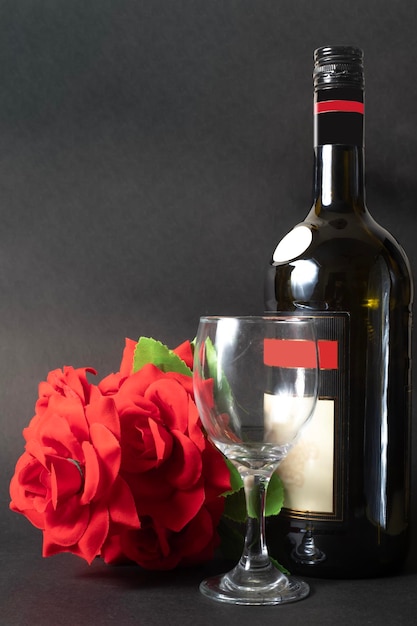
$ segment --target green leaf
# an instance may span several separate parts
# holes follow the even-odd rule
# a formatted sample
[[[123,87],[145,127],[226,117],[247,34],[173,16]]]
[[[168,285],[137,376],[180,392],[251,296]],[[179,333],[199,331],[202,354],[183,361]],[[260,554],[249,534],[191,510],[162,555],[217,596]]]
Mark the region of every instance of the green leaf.
[[[271,476],[266,494],[265,505],[265,516],[278,515],[283,505],[284,497],[284,490],[282,482],[277,473],[274,472]],[[252,500],[250,497],[248,504],[248,515],[251,517],[257,517],[257,504],[259,496],[255,488],[251,491]]]
[[[290,571],[288,570],[275,559],[270,556],[270,560],[275,567],[280,571],[285,574],[288,575],[290,574]]]
[[[238,471],[232,462],[225,457],[225,460],[229,470],[231,482],[231,489],[222,495],[226,496],[225,501],[224,516],[229,519],[238,522],[244,522],[246,519],[246,505],[242,479]]]
[[[162,372],[174,372],[190,376],[192,376],[192,372],[182,359],[165,345],[158,341],[151,338],[144,337],[140,337],[134,351],[133,372],[138,372],[145,364],[152,364],[159,368]]]
[[[241,477],[237,469],[233,463],[225,456],[225,461],[230,473],[231,485],[231,489],[223,495],[228,496],[242,489],[243,487],[243,482]]]
[[[252,502],[246,502],[242,479],[241,479],[237,470],[230,461],[226,461],[229,467],[231,476],[232,489],[225,494],[226,497],[224,509],[224,516],[236,522],[244,522],[248,514],[252,517],[256,517],[256,505]],[[281,510],[284,503],[284,488],[281,480],[277,473],[273,473],[266,492],[265,511],[265,516],[277,515]],[[256,503],[257,493],[252,494]]]
[[[250,501],[247,504],[242,480],[236,469],[228,459],[227,461],[231,474],[232,490],[223,495],[226,495],[224,514],[227,518],[237,522],[244,522],[248,514],[252,517],[256,517],[256,504]],[[268,516],[278,515],[283,505],[284,497],[284,490],[282,482],[278,475],[274,473],[270,480],[267,492],[265,506],[265,515]],[[257,500],[257,494],[253,493],[253,499]]]
[[[278,515],[283,505],[284,501],[284,487],[282,482],[280,478],[276,472],[274,472],[271,478],[269,483],[266,497],[265,512],[266,516]]]

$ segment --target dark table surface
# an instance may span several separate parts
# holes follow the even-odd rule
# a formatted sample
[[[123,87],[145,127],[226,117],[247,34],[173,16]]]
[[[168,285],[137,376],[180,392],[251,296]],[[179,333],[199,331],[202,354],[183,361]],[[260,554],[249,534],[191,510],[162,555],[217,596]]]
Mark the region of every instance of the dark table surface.
[[[274,607],[246,607],[226,605],[208,600],[199,593],[198,586],[200,580],[208,574],[224,570],[229,564],[216,561],[201,567],[179,571],[150,573],[133,566],[109,567],[98,559],[90,566],[77,557],[66,553],[46,559],[41,558],[41,535],[16,515],[14,524],[6,523],[1,526],[0,611],[0,625],[5,626],[102,626],[117,624],[121,626],[194,626],[214,624],[227,626],[256,624],[284,626],[335,625],[396,625],[417,623],[417,570],[413,556],[401,575],[380,579],[358,580],[310,580],[311,596],[298,603]]]

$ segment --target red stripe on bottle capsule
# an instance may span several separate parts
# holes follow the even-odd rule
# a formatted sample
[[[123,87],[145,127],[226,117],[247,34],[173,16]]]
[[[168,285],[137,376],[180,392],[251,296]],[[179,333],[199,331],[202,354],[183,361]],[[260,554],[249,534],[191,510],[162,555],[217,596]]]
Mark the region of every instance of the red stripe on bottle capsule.
[[[344,100],[328,100],[330,101],[316,102],[315,105],[315,113],[317,114],[329,112],[352,112],[362,114],[364,114],[364,104],[363,102]]]
[[[273,367],[298,368],[312,368],[316,367],[316,350],[314,341],[300,340],[264,339],[264,364]],[[318,340],[318,353],[320,369],[338,369],[338,342],[329,340]]]

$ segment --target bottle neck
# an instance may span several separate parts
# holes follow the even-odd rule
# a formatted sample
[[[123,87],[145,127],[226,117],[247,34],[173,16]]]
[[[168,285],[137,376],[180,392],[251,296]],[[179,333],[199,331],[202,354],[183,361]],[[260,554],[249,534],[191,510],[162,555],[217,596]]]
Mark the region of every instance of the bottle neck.
[[[365,212],[364,163],[363,133],[364,117],[363,91],[359,89],[342,89],[338,88],[318,90],[315,95],[314,108],[314,143],[315,147],[314,202],[316,215],[327,211],[342,213]]]
[[[315,146],[314,187],[314,202],[316,214],[328,211],[343,213],[357,212],[361,213],[365,212],[364,163],[364,149],[360,146],[353,146],[334,144]]]

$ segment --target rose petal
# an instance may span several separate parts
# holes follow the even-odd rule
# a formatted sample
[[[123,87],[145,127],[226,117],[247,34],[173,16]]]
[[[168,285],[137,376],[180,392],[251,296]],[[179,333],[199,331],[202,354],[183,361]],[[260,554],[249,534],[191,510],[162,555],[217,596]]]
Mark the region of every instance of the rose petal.
[[[85,559],[90,564],[99,553],[108,533],[109,525],[109,518],[107,509],[104,503],[90,507],[83,507],[83,520],[86,522],[85,527],[79,538],[73,542],[69,544],[69,533],[61,527],[48,528],[44,531],[43,556],[47,557],[62,552],[70,552]]]
[[[94,447],[97,457],[100,462],[100,466],[99,471],[100,475],[99,486],[95,499],[97,499],[106,493],[112,486],[120,469],[121,457],[121,451],[119,442],[110,430],[108,430],[103,424],[97,423],[91,424],[90,433],[91,441]],[[86,477],[89,468],[86,463]]]
[[[193,352],[191,344],[189,340],[187,340],[175,348],[173,351],[176,354],[185,362],[187,366],[191,369],[193,368]]]
[[[101,380],[96,389],[104,396],[110,395],[111,396],[117,393],[124,381],[125,381],[126,377],[120,373],[112,373]],[[94,399],[91,394],[91,399]]]
[[[128,376],[132,373],[133,365],[134,352],[136,347],[137,342],[127,338],[125,340],[125,347],[123,352],[122,359],[120,366],[120,375]]]
[[[22,514],[30,521],[32,525],[39,529],[43,530],[45,527],[45,522],[44,513],[42,513],[33,509],[17,510],[10,505],[11,510],[18,512]]]
[[[10,483],[10,493],[11,501],[9,506],[11,510],[22,514],[27,517],[32,524],[38,528],[44,528],[44,511],[48,503],[47,490],[39,481],[39,473],[43,468],[36,459],[32,458],[28,453],[24,453],[17,462],[15,472]],[[34,508],[36,504],[38,508]],[[33,491],[28,490],[33,488]]]
[[[80,497],[80,505],[88,505],[93,500],[97,493],[99,487],[100,477],[100,465],[95,448],[90,442],[83,442],[82,446],[84,462],[84,486],[83,491]]]
[[[213,522],[213,518],[203,506],[197,514],[184,529],[181,533],[177,533],[174,537],[174,541],[175,551],[180,553],[183,559],[187,557],[198,563],[202,557],[201,553],[207,546],[207,544],[212,544],[213,538],[216,532]],[[210,551],[212,553],[212,545]]]
[[[46,527],[45,534],[47,538],[47,543],[51,542],[65,547],[73,545],[79,541],[85,532],[89,523],[90,513],[90,508],[87,506],[80,506],[80,502],[78,496],[74,496],[60,503],[56,510],[52,509],[45,511],[45,523]]]
[[[188,435],[194,442],[201,452],[205,449],[206,441],[206,437],[204,436],[202,424],[199,415],[198,410],[194,401],[191,397],[189,397],[188,412]]]
[[[145,364],[139,371],[132,374],[126,378],[120,388],[120,393],[127,394],[131,399],[131,403],[134,403],[136,397],[144,397],[146,391],[150,384],[162,378],[166,378],[166,374],[154,365],[152,364]]]
[[[120,441],[120,423],[115,404],[112,398],[99,396],[94,402],[87,406],[85,412],[87,420],[90,425],[90,436],[91,434],[92,425],[96,424],[100,424],[113,434],[116,439]]]
[[[26,451],[19,460],[16,466],[15,477],[22,492],[27,494],[31,497],[39,495],[44,497],[50,485],[45,481],[41,480],[44,472],[49,473],[49,469],[47,467],[45,457],[38,459]]]
[[[156,488],[155,485],[158,485],[157,491],[160,496],[153,499],[149,498],[135,498],[138,510],[140,516],[147,516],[151,517],[158,523],[169,529],[177,532],[181,531],[188,522],[197,514],[204,502],[205,495],[202,480],[192,489],[188,491],[171,491],[170,494],[166,492],[166,486],[162,491],[161,496],[159,486],[162,485],[163,475],[160,475],[157,483],[153,482],[147,487],[150,492],[152,486],[155,492]]]
[[[79,398],[67,398],[59,395],[55,395],[50,398],[47,413],[43,415],[44,420],[47,414],[49,418],[59,416],[68,423],[71,431],[77,441],[88,440],[88,423],[85,414],[83,404]],[[54,438],[56,442],[66,441],[66,434],[58,429],[63,427],[61,425],[54,430],[49,419],[48,422],[44,421],[40,425],[41,437]],[[44,427],[45,423],[48,424],[47,428]]]
[[[172,551],[170,544],[170,537],[172,533],[163,526],[156,526],[148,522],[147,526],[137,531],[133,531],[126,533],[122,536],[122,546],[124,551],[131,560],[148,570],[169,570],[175,568],[179,563],[181,559],[181,555]]]
[[[43,465],[47,466],[47,456],[59,456],[65,458],[72,458],[82,461],[82,449],[79,443],[71,431],[68,423],[65,419],[57,415],[49,415],[49,411],[42,416],[43,423],[38,434],[39,438],[30,438],[25,446],[26,450],[40,461]]]
[[[172,497],[173,489],[167,478],[167,473],[164,467],[151,470],[142,474],[125,472],[123,476],[133,494],[138,512],[140,516],[148,515],[155,503],[166,502]]]
[[[42,381],[38,387],[39,398],[36,404],[36,412],[40,414],[48,407],[50,396],[57,394],[68,397],[79,397],[83,404],[87,404],[89,400],[89,394],[90,384],[87,379],[86,372],[96,374],[95,370],[91,368],[81,368],[75,369],[71,366],[64,366],[63,370],[57,369],[49,372],[46,381]]]
[[[109,531],[109,514],[106,503],[99,502],[90,507],[90,518],[89,523],[85,532],[74,548],[73,553],[85,559],[90,564],[99,554]]]
[[[150,431],[152,435],[155,448],[155,467],[157,467],[171,454],[173,446],[173,439],[172,434],[165,429],[166,428],[152,419],[149,419],[148,422]]]
[[[125,481],[119,476],[115,482],[111,496],[110,495],[108,504],[111,523],[120,524],[125,527],[136,528],[140,528],[140,523],[132,493]]]
[[[221,453],[210,441],[206,440],[206,446],[202,456],[203,460],[205,483],[206,499],[210,499],[217,498],[222,495],[231,490],[230,471],[228,468],[225,458]]]
[[[179,431],[173,431],[174,439],[174,443],[173,452],[169,461],[169,473],[167,477],[171,485],[177,489],[187,490],[193,487],[199,481],[202,471],[202,460],[200,452],[193,441]]]
[[[188,404],[189,396],[182,386],[177,381],[167,378],[155,382],[149,386],[145,393],[145,398],[149,400],[158,406],[163,423],[169,428],[178,430],[185,433],[188,427]]]
[[[151,401],[138,394],[136,390],[129,380],[129,384],[124,384],[120,392],[113,397],[120,419],[122,428],[128,421],[132,422],[135,418],[135,416],[143,416],[147,418],[151,418],[157,420],[159,419],[159,411],[157,406]]]
[[[174,380],[179,383],[190,396],[194,399],[193,377],[189,376],[175,372],[166,372],[166,378]]]
[[[50,462],[51,466],[51,488],[52,504],[55,509],[57,508],[59,502],[68,497],[79,493],[83,485],[83,477],[81,467],[75,462],[70,459],[66,459],[59,457],[53,457]]]
[[[107,536],[105,541],[101,549],[101,555],[105,563],[110,564],[119,564],[125,562],[129,560],[128,556],[125,554],[122,545],[122,538],[120,534],[113,535]]]
[[[171,513],[171,517],[167,519],[165,525],[172,530],[177,532],[183,529],[186,524],[197,514],[204,502],[205,496],[202,485],[198,485],[191,491],[184,492],[180,491],[175,492],[170,502],[171,506],[175,512],[175,519]]]
[[[148,410],[151,410],[152,403],[148,402],[144,399],[144,395],[149,385],[166,375],[152,364],[147,364],[139,371],[126,378],[123,380],[117,393],[114,398],[119,414],[126,412],[131,407],[136,405],[142,407],[147,402]],[[152,409],[155,411],[155,407]]]

